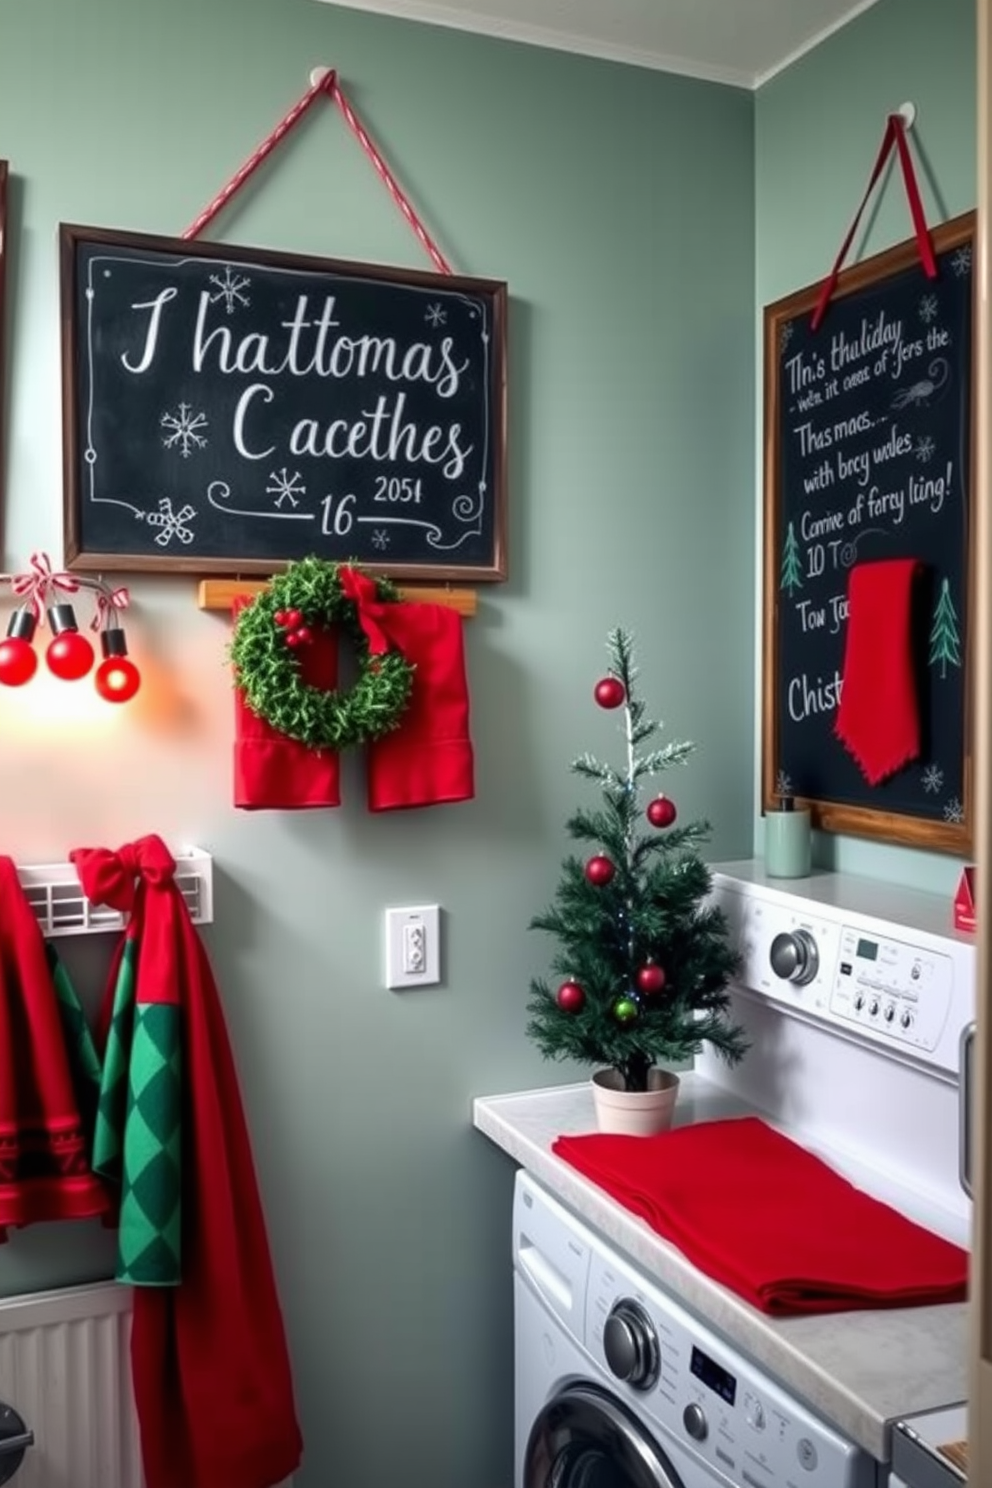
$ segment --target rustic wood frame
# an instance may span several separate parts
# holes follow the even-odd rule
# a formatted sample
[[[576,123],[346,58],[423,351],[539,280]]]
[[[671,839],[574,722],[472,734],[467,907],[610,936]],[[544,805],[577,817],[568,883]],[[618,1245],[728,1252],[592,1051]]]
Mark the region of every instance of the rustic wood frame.
[[[227,263],[233,255],[276,269],[351,274],[398,286],[442,284],[445,291],[469,293],[486,300],[491,318],[492,380],[488,403],[493,416],[492,492],[493,538],[487,563],[475,565],[446,562],[364,562],[364,566],[383,576],[426,583],[499,582],[507,578],[507,465],[506,446],[507,317],[508,287],[501,281],[452,275],[440,276],[412,269],[323,258],[227,244],[167,238],[125,231],[60,224],[64,562],[76,571],[112,572],[117,571],[158,572],[204,575],[269,576],[285,568],[292,558],[182,556],[99,552],[86,549],[82,509],[84,493],[80,479],[80,452],[86,438],[77,406],[83,344],[76,299],[76,268],[80,247],[96,244],[114,248],[167,252]]]
[[[822,287],[818,282],[767,306],[764,312],[764,444],[761,806],[764,814],[781,803],[776,789],[779,751],[779,721],[777,707],[779,648],[778,536],[783,503],[780,464],[781,417],[777,372],[779,343],[783,327],[798,315],[812,314]],[[976,562],[974,537],[976,517],[975,468],[975,417],[972,405],[969,436],[969,480],[967,494],[967,527],[972,538],[964,567],[968,589],[966,628],[962,638],[964,662],[963,775],[963,820],[951,822],[823,799],[796,798],[797,804],[809,808],[813,825],[823,831],[873,838],[877,841],[968,856],[973,852],[975,809],[973,721],[971,706]],[[900,273],[918,262],[919,250],[915,239],[911,239],[860,262],[839,275],[834,298],[852,294]],[[971,211],[930,231],[935,255],[976,240],[976,215]],[[973,396],[975,384],[976,349],[972,335],[970,385]]]

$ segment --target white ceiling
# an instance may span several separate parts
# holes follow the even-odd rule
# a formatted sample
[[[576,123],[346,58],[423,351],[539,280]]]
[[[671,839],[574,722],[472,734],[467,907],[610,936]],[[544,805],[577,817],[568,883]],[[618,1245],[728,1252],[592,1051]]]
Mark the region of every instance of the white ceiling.
[[[478,33],[754,88],[877,0],[447,0],[439,5],[428,0],[328,0],[335,4]]]

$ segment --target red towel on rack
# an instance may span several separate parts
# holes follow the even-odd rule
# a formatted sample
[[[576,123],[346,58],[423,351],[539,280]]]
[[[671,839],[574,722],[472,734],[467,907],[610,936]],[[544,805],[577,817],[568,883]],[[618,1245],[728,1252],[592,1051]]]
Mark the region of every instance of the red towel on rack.
[[[133,966],[133,1007],[176,1003],[181,1010],[182,1274],[179,1285],[134,1287],[131,1356],[147,1488],[271,1488],[296,1470],[301,1454],[288,1355],[248,1135],[220,1001],[207,956],[174,879],[175,861],[158,836],[147,836],[115,853],[98,848],[70,854],[89,899],[131,913],[128,928],[112,969],[108,995],[121,1008],[118,968]]]
[[[856,760],[869,784],[875,786],[920,755],[920,730],[912,650],[911,607],[913,581],[922,566],[913,558],[858,564],[851,571],[848,587],[848,612],[841,695],[834,732]]]
[[[784,1315],[909,1306],[964,1300],[967,1292],[968,1253],[918,1225],[856,1187],[817,1157],[754,1116],[689,1125],[655,1136],[637,1137],[596,1134],[558,1138],[552,1150],[680,1249],[695,1266],[764,1312]]]
[[[6,1228],[39,1221],[73,1219],[103,1215],[112,1208],[112,1194],[90,1169],[89,1146],[92,1133],[80,1110],[92,1117],[99,1088],[95,1053],[78,1003],[55,957],[49,958],[40,926],[28,902],[11,858],[0,857],[0,1240],[6,1240]]]

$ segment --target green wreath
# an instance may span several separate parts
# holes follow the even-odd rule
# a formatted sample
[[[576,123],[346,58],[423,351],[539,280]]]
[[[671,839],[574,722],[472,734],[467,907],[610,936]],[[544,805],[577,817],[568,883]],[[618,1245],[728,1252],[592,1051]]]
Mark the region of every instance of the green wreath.
[[[239,612],[230,649],[237,684],[249,709],[283,734],[314,749],[338,750],[379,737],[396,727],[411,695],[414,668],[397,649],[372,656],[354,601],[343,592],[338,569],[343,566],[359,571],[357,564],[337,565],[309,556],[291,565]],[[350,692],[324,690],[306,684],[301,677],[299,659],[313,629],[331,624],[340,625],[355,645],[360,672]],[[377,601],[398,602],[398,591],[387,579],[376,579],[375,588]]]

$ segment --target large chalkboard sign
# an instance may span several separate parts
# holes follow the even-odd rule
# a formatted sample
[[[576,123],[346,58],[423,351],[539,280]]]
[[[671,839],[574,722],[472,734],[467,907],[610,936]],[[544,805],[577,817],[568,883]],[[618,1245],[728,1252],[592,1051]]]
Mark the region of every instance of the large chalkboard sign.
[[[406,578],[497,580],[505,578],[505,283],[65,225],[60,228],[66,563],[78,569],[267,574],[304,555],[364,562],[380,574]]]
[[[914,239],[845,271],[817,331],[811,325],[818,284],[765,308],[765,470],[762,796],[765,810],[790,793],[809,805],[819,828],[963,854],[971,852],[973,793],[968,686],[972,533],[971,460],[972,317],[974,214],[966,214],[932,232],[939,274],[928,280]],[[849,576],[855,565],[893,558],[915,558],[920,566],[907,626],[922,747],[919,757],[873,786],[833,730],[843,683]]]

